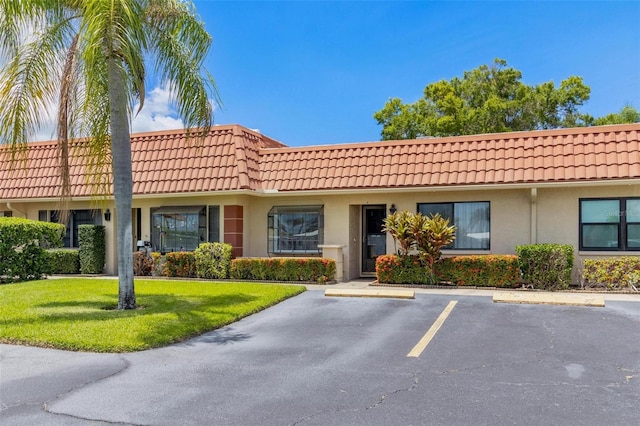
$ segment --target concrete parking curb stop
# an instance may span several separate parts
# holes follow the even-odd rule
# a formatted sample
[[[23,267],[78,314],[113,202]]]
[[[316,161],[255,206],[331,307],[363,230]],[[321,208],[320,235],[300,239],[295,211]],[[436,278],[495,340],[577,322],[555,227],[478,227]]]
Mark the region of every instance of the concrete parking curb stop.
[[[605,302],[603,297],[598,295],[590,294],[581,295],[577,294],[545,293],[538,292],[497,292],[493,294],[493,303],[500,303],[533,304],[542,304],[563,305],[580,306],[605,307]]]
[[[336,288],[334,289],[329,289],[325,290],[325,296],[342,297],[363,297],[386,298],[415,299],[415,292],[410,290],[399,290],[377,289],[342,289]]]

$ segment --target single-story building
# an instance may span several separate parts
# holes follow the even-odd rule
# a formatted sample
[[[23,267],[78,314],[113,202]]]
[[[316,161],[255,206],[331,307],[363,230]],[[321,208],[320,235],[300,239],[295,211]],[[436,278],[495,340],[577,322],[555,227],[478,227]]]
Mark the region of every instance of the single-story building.
[[[606,126],[303,147],[289,147],[258,132],[238,125],[214,126],[204,142],[187,141],[184,130],[151,132],[132,135],[134,242],[147,241],[156,252],[193,250],[202,241],[222,241],[232,244],[234,256],[325,256],[337,259],[339,278],[345,280],[375,274],[375,257],[395,251],[393,240],[381,231],[382,221],[391,212],[398,210],[440,213],[457,225],[457,238],[446,254],[513,254],[517,245],[533,243],[566,243],[575,246],[577,268],[585,258],[640,253],[640,123]],[[11,170],[7,147],[0,148],[0,214],[56,221],[61,182],[58,175],[56,141],[28,143],[27,161],[18,161]],[[107,245],[106,273],[116,274],[115,214],[112,196],[97,200],[86,181],[82,155],[71,158],[71,213],[64,245],[77,246],[77,226],[92,222],[106,225]]]

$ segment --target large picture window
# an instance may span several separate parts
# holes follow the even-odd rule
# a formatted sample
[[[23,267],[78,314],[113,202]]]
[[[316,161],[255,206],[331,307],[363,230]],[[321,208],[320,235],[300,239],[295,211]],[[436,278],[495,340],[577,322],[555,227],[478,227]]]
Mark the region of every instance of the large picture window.
[[[580,250],[610,250],[614,251],[631,250],[640,250],[640,198],[610,198],[606,199],[580,199]]]
[[[439,214],[443,217],[449,219],[451,224],[456,225],[456,238],[452,245],[445,247],[445,249],[474,250],[490,250],[490,202],[449,202],[447,203],[418,203],[418,212],[428,216]]]
[[[207,241],[207,221],[206,208],[203,206],[196,206],[184,207],[180,206],[178,207],[162,207],[151,210],[152,222],[152,247],[154,251],[164,252],[185,251],[192,251],[196,249],[200,243]]]
[[[323,220],[323,206],[275,206],[268,212],[268,254],[285,255],[289,254],[294,255],[298,254],[305,255],[320,254],[321,250],[318,246],[322,244],[324,231]]]

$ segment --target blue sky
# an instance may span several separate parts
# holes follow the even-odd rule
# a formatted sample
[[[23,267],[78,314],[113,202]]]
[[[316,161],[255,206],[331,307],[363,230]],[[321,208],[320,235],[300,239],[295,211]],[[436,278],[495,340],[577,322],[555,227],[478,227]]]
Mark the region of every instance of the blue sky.
[[[309,1],[281,2],[269,1],[253,2],[196,0],[194,4],[215,41],[206,65],[216,79],[224,106],[216,112],[215,121],[220,124],[237,123],[260,131],[291,146],[379,140],[381,128],[371,116],[391,97],[399,97],[408,103],[419,99],[426,84],[443,79],[450,79],[499,57],[523,72],[523,81],[530,85],[551,80],[557,83],[571,75],[581,75],[592,90],[590,100],[582,110],[596,116],[619,111],[627,102],[640,109],[640,2],[554,2],[480,2],[379,2]]]

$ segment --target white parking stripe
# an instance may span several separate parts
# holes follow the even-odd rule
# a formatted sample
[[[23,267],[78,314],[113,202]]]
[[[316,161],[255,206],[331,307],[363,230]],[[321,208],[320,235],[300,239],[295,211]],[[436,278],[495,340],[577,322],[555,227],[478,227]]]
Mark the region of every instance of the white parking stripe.
[[[451,312],[457,303],[457,301],[453,300],[448,304],[427,332],[408,354],[407,357],[419,357],[440,328]]]

